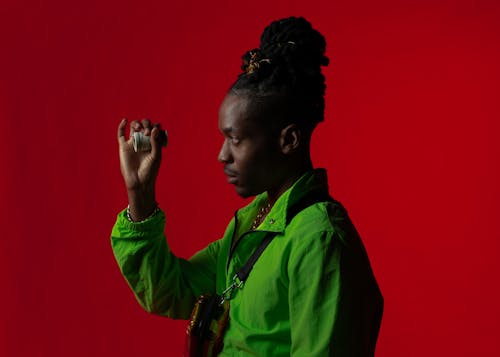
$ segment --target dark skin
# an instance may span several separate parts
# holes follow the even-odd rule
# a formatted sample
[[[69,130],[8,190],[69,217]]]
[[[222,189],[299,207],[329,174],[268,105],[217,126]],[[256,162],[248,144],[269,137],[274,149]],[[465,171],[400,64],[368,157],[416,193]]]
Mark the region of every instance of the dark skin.
[[[286,124],[285,119],[276,117],[280,111],[273,110],[273,103],[259,103],[248,96],[229,93],[222,103],[219,112],[219,129],[224,136],[224,141],[219,156],[219,161],[224,164],[224,170],[230,183],[234,184],[237,193],[243,197],[250,197],[267,191],[270,203],[274,204],[281,194],[285,191],[305,172],[313,168],[310,158],[308,143],[305,139],[305,133],[295,124]],[[274,126],[268,123],[272,122],[282,123]],[[278,101],[275,105],[282,104]],[[268,115],[274,115],[270,119]]]
[[[219,154],[219,161],[224,164],[224,170],[230,183],[234,185],[238,196],[249,197],[267,191],[270,205],[274,204],[281,194],[287,190],[303,173],[312,169],[312,165],[309,152],[310,133],[293,123],[287,123],[279,114],[279,106],[284,102],[269,100],[265,106],[246,95],[229,93],[222,102],[219,112],[219,129],[225,138]],[[152,152],[135,153],[133,149],[132,139],[124,139],[127,122],[124,118],[118,127],[118,135],[121,169],[128,195],[131,218],[135,221],[141,221],[148,217],[156,208],[155,190],[156,180],[160,166],[162,150],[161,143],[158,137],[160,129],[159,125],[154,125],[148,120],[130,122],[130,132],[144,131],[146,136],[151,134]]]

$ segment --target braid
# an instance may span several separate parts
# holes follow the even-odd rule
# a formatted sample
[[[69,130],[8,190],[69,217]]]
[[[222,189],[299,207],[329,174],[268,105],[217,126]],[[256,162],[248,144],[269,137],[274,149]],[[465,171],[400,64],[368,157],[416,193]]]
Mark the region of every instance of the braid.
[[[247,94],[256,97],[265,97],[275,95],[283,95],[288,98],[287,102],[291,106],[290,111],[296,117],[295,119],[313,128],[316,124],[324,120],[324,110],[325,78],[321,71],[321,66],[327,66],[329,62],[328,58],[324,55],[326,44],[324,37],[317,31],[313,29],[310,23],[303,18],[290,17],[285,19],[272,22],[264,31],[261,37],[260,47],[247,52],[242,57],[242,72],[231,88],[235,92],[243,91]]]

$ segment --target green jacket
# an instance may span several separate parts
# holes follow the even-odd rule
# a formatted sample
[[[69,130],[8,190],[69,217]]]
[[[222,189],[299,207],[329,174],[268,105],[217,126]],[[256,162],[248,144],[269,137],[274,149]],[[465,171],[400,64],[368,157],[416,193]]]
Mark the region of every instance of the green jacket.
[[[245,262],[268,231],[278,232],[258,260],[242,288],[237,289],[230,303],[229,325],[225,335],[222,356],[363,356],[373,356],[382,314],[383,300],[374,277],[363,245],[345,210],[338,203],[324,202],[313,204],[299,213],[287,224],[288,209],[305,195],[314,191],[328,192],[326,172],[321,168],[304,175],[280,197],[257,230],[248,231],[257,211],[267,203],[267,193],[260,194],[247,206],[237,211],[227,228],[223,238],[212,243],[187,260],[176,257],[169,249],[164,234],[165,215],[161,212],[141,224],[127,221],[125,212],[120,213],[112,232],[112,246],[117,261],[122,272],[143,308],[150,312],[175,318],[188,319],[198,296],[205,293],[221,293],[231,282],[233,276]]]

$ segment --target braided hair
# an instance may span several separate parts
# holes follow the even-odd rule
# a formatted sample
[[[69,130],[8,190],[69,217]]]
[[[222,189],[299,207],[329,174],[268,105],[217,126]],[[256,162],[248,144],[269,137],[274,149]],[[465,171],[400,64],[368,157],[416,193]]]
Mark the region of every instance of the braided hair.
[[[256,98],[263,99],[271,97],[285,99],[286,113],[288,119],[299,123],[312,130],[320,122],[324,120],[324,109],[325,105],[324,96],[326,87],[325,78],[321,71],[321,66],[327,66],[330,60],[324,55],[326,44],[324,37],[305,19],[301,17],[290,17],[275,21],[266,27],[261,37],[260,47],[246,52],[242,57],[242,72],[231,87],[230,91],[236,94],[241,94]]]

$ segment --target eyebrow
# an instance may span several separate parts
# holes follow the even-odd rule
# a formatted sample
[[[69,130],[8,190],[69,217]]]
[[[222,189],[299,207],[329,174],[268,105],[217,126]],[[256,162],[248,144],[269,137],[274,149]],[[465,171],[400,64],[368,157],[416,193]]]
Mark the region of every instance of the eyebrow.
[[[237,131],[237,129],[231,126],[223,128],[222,129],[221,131],[224,133],[229,133]]]

